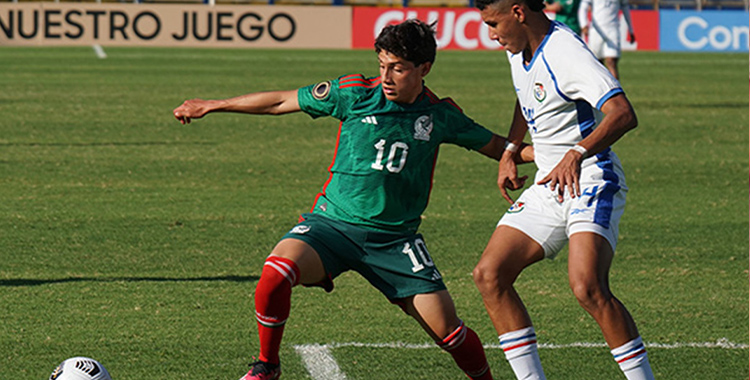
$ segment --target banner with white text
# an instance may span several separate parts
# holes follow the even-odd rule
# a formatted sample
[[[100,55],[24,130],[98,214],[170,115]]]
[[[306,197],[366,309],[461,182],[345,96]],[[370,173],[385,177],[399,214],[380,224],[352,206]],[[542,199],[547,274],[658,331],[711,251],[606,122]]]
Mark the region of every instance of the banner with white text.
[[[429,23],[436,22],[436,35],[439,49],[482,50],[495,50],[500,49],[500,45],[489,38],[487,26],[483,23],[479,10],[474,8],[387,8],[355,7],[353,11],[352,42],[352,48],[372,48],[374,39],[386,25],[398,23],[411,18],[417,18]],[[621,45],[624,50],[658,50],[658,11],[631,11],[636,38],[636,42],[626,41],[627,29],[623,19],[621,27],[625,32],[621,33],[622,38]],[[553,18],[554,14],[548,15]]]
[[[660,11],[660,51],[699,51],[722,52],[749,52],[749,13],[745,11],[713,10],[706,10],[702,11]]]
[[[479,11],[473,8],[385,8],[355,7],[353,13],[352,48],[372,48],[375,38],[386,25],[398,23],[407,19],[416,18],[432,23],[436,21],[438,49],[485,50],[493,50],[500,49],[500,45],[489,38],[487,27],[482,21]]]

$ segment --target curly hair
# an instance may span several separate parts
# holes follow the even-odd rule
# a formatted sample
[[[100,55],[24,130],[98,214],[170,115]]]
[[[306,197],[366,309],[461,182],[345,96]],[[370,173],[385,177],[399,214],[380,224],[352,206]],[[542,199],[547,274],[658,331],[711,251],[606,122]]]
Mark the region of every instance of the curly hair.
[[[417,19],[409,19],[399,24],[386,26],[377,37],[374,45],[376,53],[385,51],[411,62],[418,66],[426,62],[434,63],[437,47],[435,36],[434,23],[429,25],[422,21]]]

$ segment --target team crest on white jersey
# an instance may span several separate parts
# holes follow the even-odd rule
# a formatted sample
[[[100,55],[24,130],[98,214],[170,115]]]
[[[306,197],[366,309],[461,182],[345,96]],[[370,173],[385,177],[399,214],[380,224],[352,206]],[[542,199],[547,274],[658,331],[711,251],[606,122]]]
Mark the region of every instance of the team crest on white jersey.
[[[310,226],[304,225],[296,225],[290,232],[290,233],[297,234],[304,234],[310,231]]]
[[[546,98],[546,91],[543,84],[542,83],[536,82],[534,86],[534,96],[536,100],[540,103],[542,103]]]
[[[414,127],[415,128],[414,139],[425,141],[430,141],[430,135],[433,129],[432,115],[423,115],[418,118],[415,122]]]

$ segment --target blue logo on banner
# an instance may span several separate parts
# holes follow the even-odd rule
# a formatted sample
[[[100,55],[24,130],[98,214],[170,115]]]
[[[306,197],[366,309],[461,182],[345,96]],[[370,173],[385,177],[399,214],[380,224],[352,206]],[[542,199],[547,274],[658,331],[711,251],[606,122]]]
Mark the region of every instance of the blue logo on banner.
[[[750,13],[743,11],[676,11],[660,10],[660,51],[703,51],[726,52],[749,52],[749,19]]]

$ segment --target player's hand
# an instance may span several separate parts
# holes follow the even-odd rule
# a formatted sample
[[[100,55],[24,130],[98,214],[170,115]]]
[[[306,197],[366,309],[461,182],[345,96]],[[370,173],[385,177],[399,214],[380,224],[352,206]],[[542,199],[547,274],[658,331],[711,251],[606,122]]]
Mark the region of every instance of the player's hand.
[[[628,42],[633,43],[634,43],[636,42],[636,38],[634,33],[629,33],[628,35],[629,39]]]
[[[202,99],[190,99],[192,100],[187,100],[180,106],[174,109],[173,112],[174,117],[183,124],[189,124],[193,118],[194,119],[201,118],[210,111],[210,106],[211,101],[207,101]]]
[[[580,184],[581,163],[583,159],[583,154],[574,150],[569,150],[562,159],[551,172],[537,183],[540,185],[547,184],[551,191],[557,192],[557,196],[558,202],[562,202],[564,197],[565,189],[567,189],[573,199],[574,198],[581,195]]]
[[[588,36],[589,28],[588,26],[585,26],[581,28],[581,36]]]
[[[498,186],[504,199],[505,199],[512,205],[514,202],[507,192],[508,189],[513,190],[522,189],[528,176],[524,176],[518,179],[517,171],[517,167],[513,159],[505,155],[504,154],[499,163],[498,176]]]

